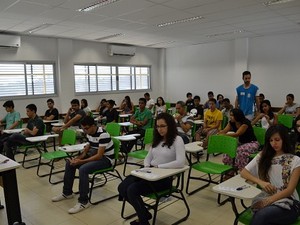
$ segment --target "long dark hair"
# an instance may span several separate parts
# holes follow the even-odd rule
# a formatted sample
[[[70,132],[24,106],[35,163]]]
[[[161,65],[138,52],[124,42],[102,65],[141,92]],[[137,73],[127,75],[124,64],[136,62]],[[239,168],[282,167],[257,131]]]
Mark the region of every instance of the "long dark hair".
[[[288,132],[288,130],[285,126],[281,125],[271,125],[266,132],[265,138],[265,142],[263,150],[262,150],[260,159],[258,165],[258,172],[259,178],[265,181],[269,181],[269,170],[272,164],[272,160],[276,153],[276,152],[272,147],[270,143],[270,139],[274,134],[278,133],[282,140],[282,149],[284,153],[287,153],[294,154],[294,149],[292,148]]]
[[[132,104],[131,100],[129,96],[125,96],[126,103],[127,107],[131,109],[132,108]]]
[[[235,108],[231,110],[231,111],[236,122],[238,122],[242,123],[246,120],[247,120],[242,110]]]
[[[168,130],[166,136],[166,142],[163,144],[165,145],[169,148],[172,146],[178,133],[177,131],[176,124],[175,120],[174,120],[173,116],[167,113],[161,113],[157,116],[156,121],[157,121],[161,119],[165,120],[167,127]],[[154,148],[160,144],[160,142],[164,140],[164,137],[159,134],[157,130],[158,129],[154,129],[154,134],[152,147]]]
[[[270,108],[267,114],[270,118],[271,119],[275,118],[274,117],[274,114],[272,110],[270,101],[268,100],[263,100],[260,104],[260,111],[262,114],[263,110],[262,104],[267,104],[269,107]]]
[[[158,97],[157,100],[156,104],[157,106],[161,106],[165,105],[165,101],[164,101],[163,97]],[[161,99],[162,101],[162,105],[159,105],[159,104],[158,100]]]

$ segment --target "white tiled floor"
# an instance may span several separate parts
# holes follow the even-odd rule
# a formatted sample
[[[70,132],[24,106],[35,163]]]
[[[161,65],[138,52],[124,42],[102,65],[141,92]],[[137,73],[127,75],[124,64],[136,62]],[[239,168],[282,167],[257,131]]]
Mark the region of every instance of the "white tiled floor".
[[[41,178],[36,175],[36,168],[25,169],[21,167],[17,169],[18,182],[19,188],[21,206],[23,221],[28,225],[123,225],[129,224],[132,219],[127,221],[121,218],[120,214],[121,208],[121,203],[115,198],[91,207],[84,211],[73,215],[68,214],[67,210],[77,203],[77,195],[75,198],[55,203],[51,202],[51,197],[61,193],[62,189],[62,184],[52,185],[48,183],[48,177]],[[220,206],[216,203],[217,194],[212,192],[211,186],[190,196],[185,195],[191,209],[191,213],[187,221],[181,223],[184,225],[193,225],[197,224],[202,225],[229,225],[233,224],[234,216],[230,203]],[[166,225],[170,224],[185,213],[185,209],[181,202],[176,202],[171,205],[159,211],[156,225]],[[104,187],[96,189],[95,195],[107,194],[112,190],[116,190],[118,182],[112,182]],[[6,213],[5,209],[0,211],[0,224],[3,225],[7,224]],[[0,187],[0,198],[2,203],[4,203],[3,191]],[[120,165],[117,169],[121,172],[124,165]],[[220,161],[221,155],[214,159]],[[194,186],[196,181],[192,181]],[[77,188],[77,182],[74,188]],[[127,171],[130,171],[130,166]],[[62,176],[62,174],[56,176]]]

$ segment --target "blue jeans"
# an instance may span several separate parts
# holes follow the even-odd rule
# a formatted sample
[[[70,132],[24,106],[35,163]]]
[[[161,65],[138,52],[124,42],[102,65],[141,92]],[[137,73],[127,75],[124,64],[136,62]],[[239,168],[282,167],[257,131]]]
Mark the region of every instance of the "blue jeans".
[[[76,169],[79,169],[79,195],[78,202],[83,203],[81,204],[86,204],[88,203],[89,183],[89,174],[97,170],[104,169],[110,167],[111,167],[111,163],[109,159],[103,156],[100,160],[96,161],[89,162],[78,166],[72,166],[68,160],[66,163],[65,168],[64,181],[63,190],[63,194],[67,195],[71,195],[73,192],[73,185],[75,177]]]
[[[250,224],[251,225],[286,225],[291,224],[296,221],[297,217],[298,219],[298,214],[295,208],[293,207],[292,206],[291,210],[284,209],[280,207],[273,205],[271,205],[261,209],[255,213]]]
[[[8,138],[4,144],[4,148],[3,149],[7,157],[13,160],[14,160],[14,150],[16,146],[20,146],[26,144],[32,144],[32,142],[27,141],[25,136],[19,133],[15,133],[8,137]]]

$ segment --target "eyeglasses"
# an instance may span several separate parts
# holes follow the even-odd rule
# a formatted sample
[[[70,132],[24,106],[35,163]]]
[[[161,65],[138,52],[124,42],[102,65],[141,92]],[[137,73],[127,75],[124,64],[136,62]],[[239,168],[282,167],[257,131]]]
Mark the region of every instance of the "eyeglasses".
[[[156,126],[156,129],[165,128],[168,126],[166,125],[159,125],[161,126]]]

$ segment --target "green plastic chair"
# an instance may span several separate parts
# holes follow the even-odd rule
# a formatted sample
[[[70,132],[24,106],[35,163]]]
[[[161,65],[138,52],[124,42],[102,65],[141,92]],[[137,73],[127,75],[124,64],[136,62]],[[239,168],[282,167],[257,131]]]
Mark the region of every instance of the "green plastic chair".
[[[142,149],[141,150],[137,150],[132,152],[130,152],[124,155],[124,163],[123,174],[125,177],[127,164],[134,165],[138,166],[143,167],[143,164],[140,163],[141,160],[144,160],[148,153],[148,150]],[[153,140],[153,136],[154,128],[147,128],[145,132],[145,135],[143,141],[143,147],[144,149],[146,145],[151,144],[152,144]],[[128,162],[128,157],[140,160],[139,162]]]
[[[285,115],[279,114],[278,117],[278,124],[281,124],[285,126],[289,129],[292,129],[293,125],[294,117],[291,115],[283,114]]]
[[[106,126],[105,130],[111,135],[109,136],[119,136],[121,132],[121,127],[118,123],[110,122],[112,123],[107,123]]]
[[[186,214],[184,215],[179,219],[175,222],[172,223],[173,225],[178,224],[188,219],[188,218],[190,214],[190,209],[182,190],[183,190],[184,180],[184,172],[181,173],[176,175],[172,177],[173,181],[172,186],[166,189],[159,192],[158,192],[153,188],[152,187],[151,182],[149,182],[149,186],[153,189],[153,192],[144,196],[143,197],[144,203],[148,209],[153,209],[154,213],[153,212],[152,225],[155,225],[156,223],[157,214],[159,210],[158,207],[165,202],[159,200],[163,199],[161,198],[166,198],[171,197],[175,199],[176,199],[176,201],[180,200],[184,202],[183,203],[186,209]],[[127,219],[131,218],[136,214],[125,215],[125,210],[126,200],[124,197],[121,212],[121,217],[125,219]],[[166,203],[166,205],[160,208],[164,208],[169,205],[170,205],[171,207],[172,203]],[[153,200],[155,201],[150,201]]]
[[[253,126],[254,133],[258,142],[259,142],[260,146],[259,145],[259,149],[260,151],[263,147],[265,143],[265,137],[266,129],[265,129],[261,127]],[[249,158],[252,159],[257,155],[259,151],[256,152],[251,154],[250,154]]]
[[[123,180],[120,174],[116,168],[117,163],[119,155],[120,147],[120,142],[118,139],[112,138],[112,140],[114,144],[114,161],[112,166],[111,167],[100,170],[95,171],[91,174],[92,176],[90,180],[91,185],[89,193],[89,202],[94,205],[99,203],[113,198],[118,196],[118,194],[113,195],[99,200],[93,200],[92,197],[93,189],[97,187],[101,187],[105,185],[108,181],[111,181],[117,179]],[[96,181],[98,176],[101,176],[100,182],[98,184]]]
[[[15,153],[22,154],[23,154],[23,156],[22,161],[18,162],[21,163],[23,168],[27,169],[31,168],[36,167],[39,165],[37,164],[26,166],[26,163],[29,162],[39,160],[40,155],[45,149],[45,145],[44,147],[43,142],[36,142],[34,143],[30,143],[17,146]],[[29,150],[31,149],[36,150],[39,154],[39,156],[37,157],[29,158],[29,159],[26,157],[33,154],[29,154]],[[46,132],[46,127],[44,124],[44,135]],[[20,124],[21,122],[21,126],[23,126],[23,122],[21,119]]]
[[[223,120],[222,121],[221,128],[222,130],[227,126],[229,119],[227,116],[223,115]]]
[[[234,160],[236,155],[236,151],[238,144],[237,139],[233,137],[222,135],[211,135],[209,139],[207,151],[207,157],[205,162],[196,162],[191,164],[190,167],[187,180],[186,193],[191,195],[200,190],[207,187],[212,183],[217,184],[221,183],[223,180],[223,176],[230,171],[235,171],[235,168],[231,165],[226,165],[219,163],[209,161],[209,156],[212,154],[226,154]],[[199,180],[207,182],[206,184],[201,186],[189,192],[190,180],[195,180]],[[200,176],[191,176],[192,169],[207,174],[208,178],[204,178],[202,173]],[[220,175],[220,181],[214,181],[210,175]],[[220,193],[218,196],[218,204],[224,204],[220,200]]]
[[[239,214],[237,218],[235,219],[234,224],[235,225],[239,222],[246,225],[250,225],[252,219],[253,213],[251,209],[249,208],[247,208],[247,209],[243,211],[243,212]],[[299,196],[300,196],[300,182],[299,182],[296,188],[297,191]],[[290,225],[300,225],[300,217],[298,217],[298,220],[292,224]]]
[[[60,150],[56,150],[56,151],[42,153],[40,156],[38,165],[37,170],[37,175],[40,177],[44,177],[49,175],[48,181],[52,184],[56,184],[62,182],[63,180],[56,181],[52,181],[52,175],[55,174],[59,173],[64,172],[64,169],[55,171],[54,172],[55,168],[54,163],[62,159],[66,158],[70,156],[65,152]],[[72,145],[76,144],[76,131],[71,129],[68,129],[63,131],[61,143],[63,145]],[[46,165],[50,166],[50,172],[46,174],[40,174],[40,166],[42,165]],[[47,163],[43,163],[41,159],[44,159],[48,161]]]

